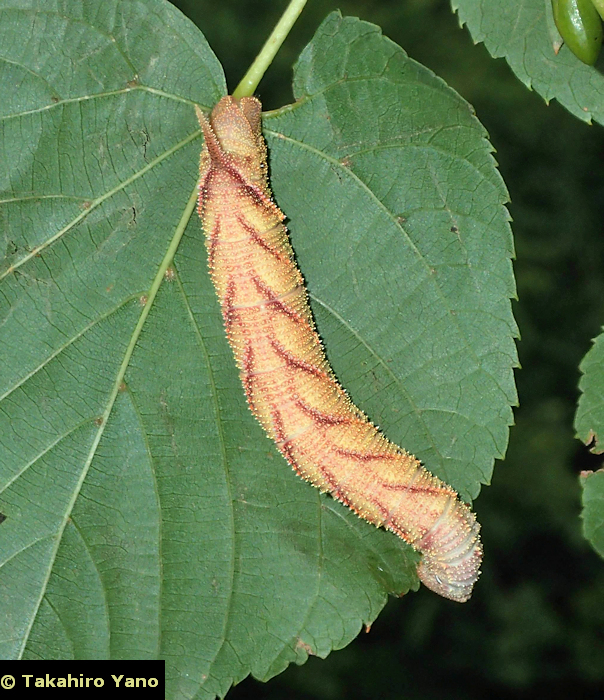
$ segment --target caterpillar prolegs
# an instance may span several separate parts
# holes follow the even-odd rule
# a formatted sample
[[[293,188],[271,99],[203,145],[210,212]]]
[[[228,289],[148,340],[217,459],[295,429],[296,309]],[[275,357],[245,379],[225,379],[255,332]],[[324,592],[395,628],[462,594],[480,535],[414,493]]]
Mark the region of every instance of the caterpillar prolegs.
[[[438,594],[462,603],[467,600],[477,579],[482,556],[477,519],[453,489],[428,472],[416,458],[389,441],[351,401],[331,371],[313,321],[304,282],[293,255],[282,212],[272,200],[266,168],[266,146],[261,133],[261,103],[254,97],[233,98],[227,95],[214,108],[208,119],[196,108],[205,139],[200,161],[199,210],[206,239],[210,271],[221,305],[224,322],[250,409],[295,471],[322,491],[327,491],[367,521],[394,532],[423,555],[417,571],[422,582]]]

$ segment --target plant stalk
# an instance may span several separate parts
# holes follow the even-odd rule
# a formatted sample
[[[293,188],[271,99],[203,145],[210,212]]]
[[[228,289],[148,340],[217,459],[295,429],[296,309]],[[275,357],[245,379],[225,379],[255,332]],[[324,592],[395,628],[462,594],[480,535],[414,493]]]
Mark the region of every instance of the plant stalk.
[[[259,53],[242,79],[232,94],[234,98],[239,98],[253,95],[259,83],[294,24],[308,0],[291,0],[288,6]]]

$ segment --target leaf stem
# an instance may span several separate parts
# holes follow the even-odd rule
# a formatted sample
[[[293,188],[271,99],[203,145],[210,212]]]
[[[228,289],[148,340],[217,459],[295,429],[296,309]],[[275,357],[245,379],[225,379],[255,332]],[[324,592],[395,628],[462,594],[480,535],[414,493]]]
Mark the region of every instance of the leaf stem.
[[[294,24],[308,0],[290,0],[288,6],[259,53],[246,73],[232,94],[234,98],[239,98],[253,95],[259,83]]]

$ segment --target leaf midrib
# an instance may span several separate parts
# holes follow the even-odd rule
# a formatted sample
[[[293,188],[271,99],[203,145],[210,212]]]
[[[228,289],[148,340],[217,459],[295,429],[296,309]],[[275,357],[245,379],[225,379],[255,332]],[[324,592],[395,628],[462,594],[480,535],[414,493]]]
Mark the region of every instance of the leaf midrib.
[[[203,109],[210,110],[207,106],[197,103],[193,100],[144,85],[134,85],[134,86],[69,98],[64,98],[41,107],[14,113],[8,115],[0,116],[0,122],[44,112],[69,104],[77,103],[105,97],[111,97],[137,91],[148,92],[155,95],[193,106],[199,104]]]

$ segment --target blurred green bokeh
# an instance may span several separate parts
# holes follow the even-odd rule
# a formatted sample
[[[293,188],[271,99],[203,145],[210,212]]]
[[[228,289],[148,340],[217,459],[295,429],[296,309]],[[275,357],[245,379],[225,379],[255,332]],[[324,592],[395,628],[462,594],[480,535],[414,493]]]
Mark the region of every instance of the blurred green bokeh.
[[[443,78],[475,107],[476,113],[489,132],[510,195],[517,254],[516,269],[519,300],[514,306],[522,337],[519,347],[522,369],[517,372],[520,402],[506,460],[496,465],[492,487],[484,489],[476,504],[485,546],[483,574],[471,602],[461,607],[423,590],[402,600],[392,600],[367,635],[363,634],[351,645],[323,660],[312,658],[303,667],[292,667],[266,685],[248,679],[229,693],[229,700],[275,698],[406,700],[502,698],[604,698],[604,565],[581,536],[579,470],[600,468],[602,459],[591,455],[573,436],[572,422],[577,398],[578,365],[604,321],[604,129],[579,122],[556,104],[548,106],[515,79],[504,60],[493,60],[482,46],[475,46],[444,0],[311,0],[258,89],[266,110],[291,102],[291,66],[326,14],[335,9],[377,24],[412,56]],[[246,0],[179,0],[175,4],[200,27],[224,66],[230,90],[235,87],[288,2],[281,0],[268,3]]]

